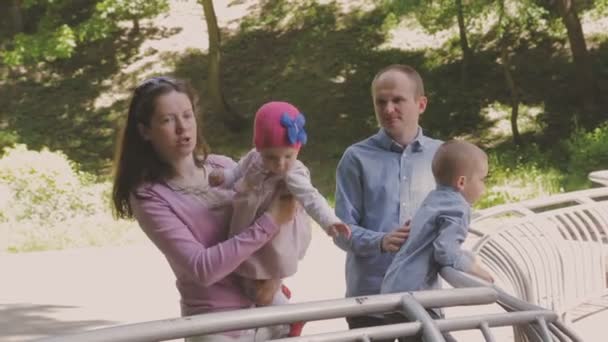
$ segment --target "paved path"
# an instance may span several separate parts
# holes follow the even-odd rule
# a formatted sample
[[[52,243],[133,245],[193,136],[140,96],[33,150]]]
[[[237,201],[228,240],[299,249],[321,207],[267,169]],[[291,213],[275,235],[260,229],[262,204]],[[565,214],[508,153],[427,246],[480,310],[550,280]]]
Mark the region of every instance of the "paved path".
[[[3,276],[0,281],[0,341],[22,341],[45,336],[78,332],[106,326],[177,317],[178,313],[178,298],[173,281],[173,277],[163,258],[149,243],[113,248],[94,248],[12,255],[0,255],[0,270]],[[285,281],[294,294],[294,301],[309,301],[343,297],[344,291],[344,253],[338,249],[320,232],[315,232],[310,249],[297,275]],[[600,337],[608,318],[608,312],[590,318],[575,326],[588,342],[601,342],[607,340]],[[304,333],[309,334],[332,330],[346,329],[346,325],[342,319],[307,323]],[[456,308],[448,311],[448,315],[455,312],[459,315],[495,311],[495,307]],[[457,335],[463,341],[482,341],[480,333],[466,332]],[[512,340],[510,329],[503,329],[497,333],[499,342]]]

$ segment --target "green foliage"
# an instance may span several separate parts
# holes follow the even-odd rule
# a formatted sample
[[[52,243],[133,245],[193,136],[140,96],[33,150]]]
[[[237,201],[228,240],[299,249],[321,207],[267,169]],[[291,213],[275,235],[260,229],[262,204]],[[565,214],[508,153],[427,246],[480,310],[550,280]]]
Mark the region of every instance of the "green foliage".
[[[601,16],[608,14],[608,0],[597,0],[595,1],[594,2],[595,7],[594,11],[594,15],[598,17]]]
[[[546,154],[540,151],[536,144],[525,148],[518,148],[506,150],[496,150],[489,153],[489,176],[486,183],[487,189],[481,200],[476,204],[476,208],[484,208],[506,203],[511,203],[565,191],[560,187],[563,176],[560,171],[552,166]]]
[[[6,147],[11,147],[15,145],[19,140],[19,137],[17,133],[11,130],[5,129],[4,129],[0,131],[0,151],[1,151]],[[0,152],[0,156],[2,155]]]
[[[100,18],[111,20],[132,20],[140,18],[146,18],[155,16],[169,10],[169,5],[167,0],[103,0],[96,5],[96,12]]]
[[[387,9],[388,12],[398,17],[405,15],[413,15],[427,32],[432,33],[451,28],[456,24],[457,16],[457,6],[455,0],[442,0],[434,1],[412,0],[384,0],[380,2],[382,7]],[[494,2],[484,0],[462,0],[463,15],[465,19],[465,26],[469,26],[475,18],[485,17],[487,15],[486,11],[489,5]]]
[[[168,0],[155,0],[151,1],[139,0],[111,0],[93,1],[94,7],[88,11],[81,10],[85,14],[78,16],[78,20],[67,20],[63,18],[71,11],[72,2],[65,0],[30,0],[23,3],[22,9],[27,19],[28,8],[37,13],[42,12],[42,16],[39,20],[35,32],[19,33],[8,43],[4,51],[0,50],[0,56],[3,62],[9,66],[34,65],[40,62],[51,62],[58,59],[67,59],[72,57],[79,45],[94,42],[107,37],[119,29],[118,22],[124,20],[136,20],[155,16],[168,10]]]
[[[539,39],[546,40],[548,36],[557,39],[566,35],[565,29],[556,15],[546,8],[541,6],[535,0],[513,1],[502,0],[497,2],[495,10],[498,16],[497,29],[497,38],[500,40],[506,39],[506,44],[515,45],[510,48],[514,50],[521,44],[537,44]]]
[[[90,175],[76,171],[77,166],[68,160],[66,156],[59,152],[28,150],[23,144],[6,150],[0,161],[0,235],[0,250],[16,251],[49,249],[100,244],[119,241],[131,233],[132,225],[125,222],[115,222],[109,210],[108,198],[111,184],[105,183],[92,183]]]
[[[3,53],[2,55],[4,63],[12,66],[28,64],[33,64],[41,60],[51,61],[68,58],[72,55],[76,46],[76,36],[70,26],[63,24],[54,31],[45,31],[37,35],[18,34],[14,37],[12,49]]]
[[[564,144],[567,157],[569,157],[566,169],[568,177],[565,182],[564,186],[567,191],[588,187],[590,183],[587,177],[590,172],[604,169],[608,169],[608,122],[591,131],[576,130]]]

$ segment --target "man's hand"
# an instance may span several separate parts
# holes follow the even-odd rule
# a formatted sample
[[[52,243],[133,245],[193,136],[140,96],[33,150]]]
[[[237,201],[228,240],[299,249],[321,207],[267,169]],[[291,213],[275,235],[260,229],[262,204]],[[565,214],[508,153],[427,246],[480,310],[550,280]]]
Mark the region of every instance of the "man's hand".
[[[387,252],[394,253],[398,251],[408,238],[410,230],[410,221],[408,220],[403,227],[398,228],[393,231],[388,233],[382,238],[381,249],[383,252]]]
[[[333,238],[337,237],[339,235],[343,235],[346,239],[350,239],[351,235],[351,230],[349,226],[344,223],[340,222],[338,222],[328,227],[326,231],[329,236]]]
[[[221,170],[217,170],[217,169],[211,171],[208,177],[208,181],[210,186],[214,187],[219,186],[223,184],[225,180],[223,171]]]

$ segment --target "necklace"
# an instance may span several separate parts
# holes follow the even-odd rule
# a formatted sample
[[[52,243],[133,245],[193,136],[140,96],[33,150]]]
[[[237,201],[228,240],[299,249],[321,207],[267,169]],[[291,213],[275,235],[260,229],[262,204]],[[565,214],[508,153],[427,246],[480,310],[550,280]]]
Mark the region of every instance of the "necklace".
[[[195,177],[191,177],[187,180],[183,178],[175,178],[167,180],[166,182],[169,187],[178,192],[186,194],[190,194],[198,196],[204,195],[209,189],[209,185],[206,178],[206,173],[204,170],[199,176]]]
[[[166,181],[167,186],[179,193],[186,195],[192,196],[203,203],[208,206],[213,206],[222,205],[228,203],[231,199],[230,191],[218,188],[211,188],[206,179],[206,178],[202,177],[199,179],[195,179],[195,181],[187,183],[183,181],[181,182],[174,179]]]
[[[183,186],[179,185],[174,182],[168,181],[167,184],[174,190],[181,193],[194,195],[198,197],[201,197],[208,192],[209,188],[209,187],[210,186],[201,184],[197,185],[187,186]]]

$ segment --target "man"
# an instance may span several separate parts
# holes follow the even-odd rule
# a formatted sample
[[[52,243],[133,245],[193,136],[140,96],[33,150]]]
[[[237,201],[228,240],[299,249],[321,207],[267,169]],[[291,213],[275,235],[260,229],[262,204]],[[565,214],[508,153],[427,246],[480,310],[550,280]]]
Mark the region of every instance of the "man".
[[[352,235],[350,239],[340,237],[335,239],[336,244],[347,252],[346,273],[347,297],[379,294],[382,281],[395,253],[406,240],[409,233],[409,221],[427,194],[436,187],[431,168],[432,160],[441,141],[425,137],[419,125],[419,118],[426,108],[427,102],[421,77],[412,67],[404,65],[391,65],[381,70],[373,79],[371,89],[376,117],[381,128],[378,133],[347,148],[337,167],[336,215],[352,228]],[[382,317],[369,316],[346,317],[350,329],[384,324]]]

